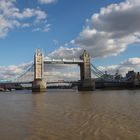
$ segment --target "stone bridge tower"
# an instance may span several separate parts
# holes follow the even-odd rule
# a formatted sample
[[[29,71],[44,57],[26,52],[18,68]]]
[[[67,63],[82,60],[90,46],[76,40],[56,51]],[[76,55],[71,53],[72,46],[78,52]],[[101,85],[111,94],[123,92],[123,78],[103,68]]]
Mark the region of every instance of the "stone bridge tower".
[[[89,54],[85,49],[83,53],[80,57],[80,59],[83,60],[83,63],[80,64],[80,78],[81,76],[79,87],[78,85],[78,90],[85,91],[83,90],[87,91],[91,91],[95,89],[95,82],[92,78],[91,80],[91,71],[90,56]]]
[[[91,79],[91,74],[90,61],[90,57],[89,53],[85,52],[87,51],[85,49],[83,53],[80,57],[80,59],[84,61],[83,62],[80,67],[80,70],[81,80]]]
[[[43,78],[44,78],[44,56],[43,52],[39,49],[37,49],[35,54],[34,57],[34,80],[32,84],[32,91],[35,92],[39,92],[46,91],[46,83]]]

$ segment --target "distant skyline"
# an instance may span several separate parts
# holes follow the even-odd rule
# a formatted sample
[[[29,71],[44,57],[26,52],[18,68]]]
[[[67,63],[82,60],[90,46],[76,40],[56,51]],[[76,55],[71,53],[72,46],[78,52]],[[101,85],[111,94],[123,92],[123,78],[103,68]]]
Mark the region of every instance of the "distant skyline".
[[[1,0],[0,3],[0,78],[3,79],[8,77],[13,76],[22,71],[33,59],[36,48],[42,48],[44,51],[46,57],[57,58],[65,58],[78,57],[85,48],[88,51],[93,59],[92,58],[92,63],[103,71],[107,70],[114,73],[118,68],[122,74],[129,70],[135,69],[136,71],[140,71],[140,9],[140,1],[138,0],[66,0]]]

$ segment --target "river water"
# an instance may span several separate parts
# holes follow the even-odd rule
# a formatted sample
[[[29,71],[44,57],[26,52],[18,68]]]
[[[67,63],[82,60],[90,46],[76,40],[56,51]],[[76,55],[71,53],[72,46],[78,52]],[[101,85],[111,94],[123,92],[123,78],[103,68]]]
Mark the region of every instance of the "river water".
[[[75,90],[49,90],[45,93],[41,94],[32,94],[32,92],[28,90],[24,90],[22,91],[0,92],[0,140],[140,140],[140,90],[98,90],[91,92],[79,92]]]

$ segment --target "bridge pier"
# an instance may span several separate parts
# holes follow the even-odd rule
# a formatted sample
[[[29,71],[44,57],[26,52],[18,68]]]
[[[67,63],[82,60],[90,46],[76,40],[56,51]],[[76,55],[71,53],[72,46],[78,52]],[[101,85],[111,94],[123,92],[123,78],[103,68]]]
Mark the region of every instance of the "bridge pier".
[[[91,66],[90,61],[90,57],[89,53],[88,53],[84,50],[83,54],[80,56],[80,59],[83,60],[83,63],[80,64],[80,78],[81,76],[80,84],[78,86],[78,90],[81,91],[91,91],[95,90],[95,80],[91,79],[91,69],[90,64]]]
[[[32,86],[32,91],[35,92],[45,92],[46,90],[46,82],[44,82],[44,81],[40,79],[37,79],[33,81]]]
[[[94,80],[90,80],[89,79],[81,81],[79,85],[78,86],[78,91],[94,91],[95,89],[95,81]]]
[[[46,83],[43,79],[44,75],[44,55],[41,50],[37,49],[34,57],[34,80],[32,84],[32,91],[35,92],[45,92],[46,90]]]

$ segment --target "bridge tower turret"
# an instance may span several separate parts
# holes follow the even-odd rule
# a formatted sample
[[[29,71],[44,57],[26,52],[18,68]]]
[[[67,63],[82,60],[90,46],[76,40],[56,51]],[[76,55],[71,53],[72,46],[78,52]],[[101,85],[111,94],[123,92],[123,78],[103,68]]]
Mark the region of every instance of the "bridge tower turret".
[[[34,57],[34,80],[32,84],[32,91],[35,92],[40,92],[44,91],[42,92],[46,91],[46,83],[43,78],[44,78],[44,56],[43,52],[39,49],[37,49],[35,54]]]
[[[80,64],[80,80],[81,78],[80,83],[78,87],[79,92],[80,90],[82,91],[86,90],[84,91],[91,91],[95,89],[95,82],[92,78],[91,80],[91,71],[90,56],[89,54],[85,49],[83,53],[80,57],[80,59],[83,60],[83,63]]]

